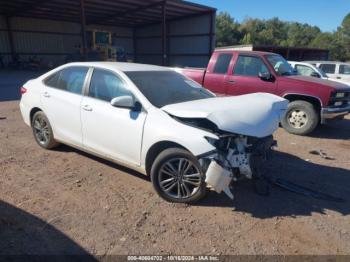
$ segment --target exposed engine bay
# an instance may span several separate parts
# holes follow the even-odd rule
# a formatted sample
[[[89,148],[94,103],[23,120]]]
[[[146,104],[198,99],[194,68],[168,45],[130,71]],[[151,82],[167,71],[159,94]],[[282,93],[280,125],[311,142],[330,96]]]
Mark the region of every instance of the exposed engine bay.
[[[232,200],[234,197],[230,189],[232,182],[244,179],[248,179],[259,178],[265,161],[267,160],[272,147],[276,145],[276,141],[274,141],[272,135],[264,138],[255,138],[239,135],[225,135],[220,137],[220,139],[214,143],[218,151],[212,155],[204,157],[200,161],[205,172],[207,185],[213,188],[218,193],[225,192]]]
[[[233,182],[243,179],[249,179],[258,178],[261,176],[264,164],[268,158],[272,148],[277,145],[277,144],[272,135],[261,138],[252,137],[248,136],[229,133],[221,130],[214,123],[207,119],[193,118],[183,118],[173,117],[177,120],[189,125],[206,130],[218,136],[218,140],[212,138],[206,137],[207,141],[215,147],[216,151],[204,156],[199,156],[199,160],[206,175],[206,182],[208,186],[212,188],[218,193],[225,192],[232,200],[234,197],[230,189]]]

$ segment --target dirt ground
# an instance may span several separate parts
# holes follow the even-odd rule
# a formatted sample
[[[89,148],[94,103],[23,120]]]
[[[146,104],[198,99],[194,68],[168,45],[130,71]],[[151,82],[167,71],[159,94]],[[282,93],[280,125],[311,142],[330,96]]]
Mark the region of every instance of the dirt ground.
[[[270,197],[255,195],[251,181],[241,182],[235,186],[235,201],[213,192],[195,206],[166,203],[156,195],[148,178],[135,172],[68,147],[62,146],[53,151],[45,151],[36,145],[29,127],[25,126],[20,115],[17,102],[1,102],[0,107],[0,254],[91,254],[95,255],[126,254],[174,254],[178,255],[229,254],[350,254],[350,118],[321,127],[312,137],[301,137],[290,135],[280,128],[276,135],[279,146],[274,154],[270,167],[270,175],[285,178],[298,184],[347,199],[345,203],[318,200],[286,191],[276,187],[271,188]],[[323,150],[336,160],[326,160],[316,155],[310,155],[309,150]]]

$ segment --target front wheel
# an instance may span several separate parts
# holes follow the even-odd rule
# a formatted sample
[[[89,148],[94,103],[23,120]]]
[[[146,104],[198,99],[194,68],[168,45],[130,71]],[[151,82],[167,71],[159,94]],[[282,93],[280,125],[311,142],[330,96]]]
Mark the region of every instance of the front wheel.
[[[281,123],[284,129],[288,131],[289,133],[299,135],[306,135],[314,131],[318,124],[320,119],[320,116],[316,109],[314,105],[308,102],[304,101],[292,101],[288,106],[287,112]]]
[[[193,203],[204,197],[206,192],[206,185],[203,171],[196,157],[186,150],[179,148],[169,148],[160,153],[153,163],[151,170],[151,178],[153,186],[158,194],[166,201],[180,203]]]

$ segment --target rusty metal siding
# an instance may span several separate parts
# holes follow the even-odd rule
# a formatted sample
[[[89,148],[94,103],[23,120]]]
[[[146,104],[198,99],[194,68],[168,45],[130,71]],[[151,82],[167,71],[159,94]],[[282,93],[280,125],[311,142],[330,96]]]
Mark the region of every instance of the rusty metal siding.
[[[215,46],[214,39],[210,37],[211,29],[215,28],[215,18],[211,19],[211,14],[205,14],[205,15],[190,17],[179,20],[169,21],[167,24],[168,29],[167,46],[167,60],[169,66],[196,66],[205,67],[209,61],[212,49]],[[161,64],[162,50],[162,29],[160,25],[154,25],[146,27],[138,28],[136,31],[136,45],[137,61],[144,63],[149,62],[159,64]],[[211,22],[213,23],[211,27]],[[214,34],[214,30],[212,32]]]
[[[80,32],[80,25],[76,23],[48,20],[39,19],[27,18],[18,17],[14,17],[11,19],[12,29],[14,30],[18,30],[41,31],[51,32],[64,33],[74,33],[79,34]]]
[[[27,60],[31,56],[35,55],[38,57],[42,58],[44,63],[63,64],[67,55],[78,52],[78,47],[81,45],[80,24],[68,22],[18,17],[11,18],[11,24],[13,32],[15,52],[18,53],[23,60]],[[87,30],[98,30],[111,31],[113,34],[113,43],[124,48],[129,53],[133,53],[133,30],[129,28],[117,27],[108,26],[110,27],[92,26],[87,27]],[[7,31],[0,31],[0,53],[10,53],[9,40],[7,36]],[[3,17],[0,18],[0,27],[5,29],[6,25]]]

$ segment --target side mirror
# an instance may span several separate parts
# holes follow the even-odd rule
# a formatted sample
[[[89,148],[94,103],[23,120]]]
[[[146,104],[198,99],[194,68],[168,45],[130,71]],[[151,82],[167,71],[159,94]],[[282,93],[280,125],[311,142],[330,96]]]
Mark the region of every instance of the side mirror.
[[[312,72],[310,76],[312,77],[321,78],[321,76],[316,72]]]
[[[136,104],[141,104],[137,102],[136,103],[133,96],[129,95],[124,95],[126,96],[122,96],[114,98],[111,101],[111,105],[115,107],[123,108],[134,109],[136,108]]]
[[[273,80],[273,75],[271,73],[267,72],[265,73],[259,72],[259,73],[258,75],[261,80],[265,81],[269,81]]]

